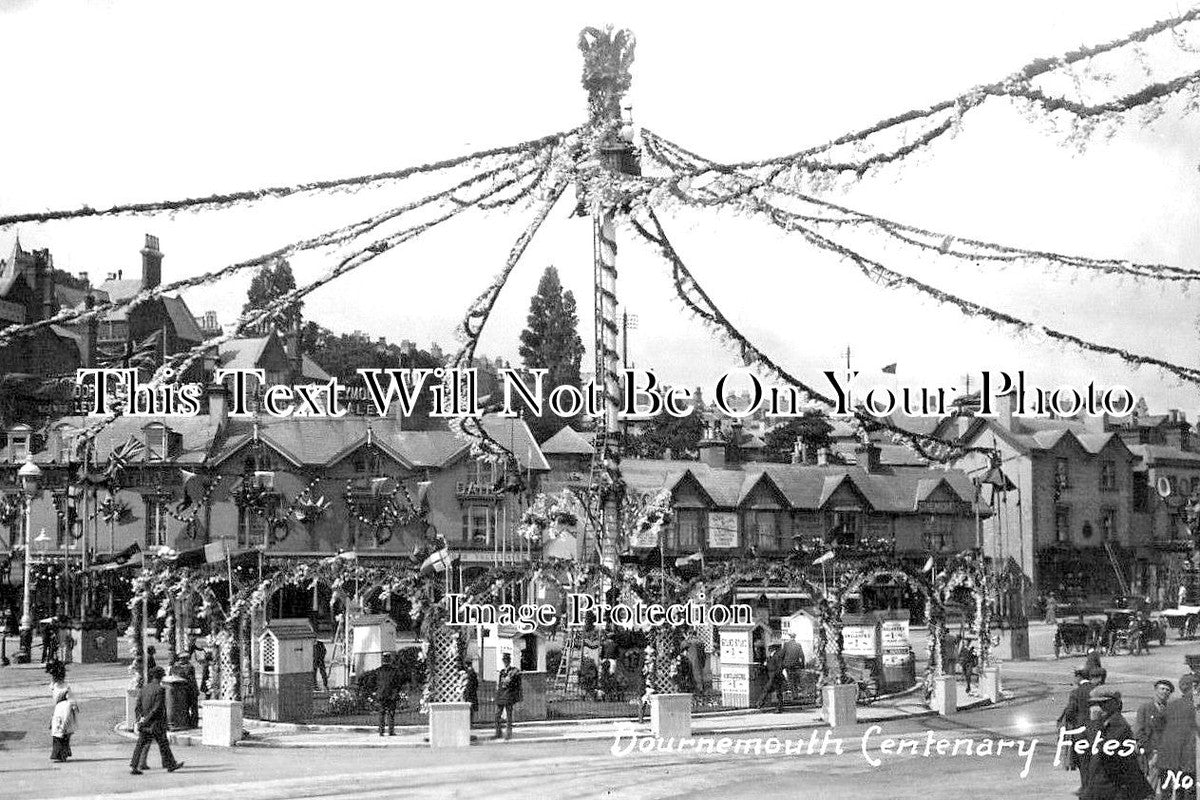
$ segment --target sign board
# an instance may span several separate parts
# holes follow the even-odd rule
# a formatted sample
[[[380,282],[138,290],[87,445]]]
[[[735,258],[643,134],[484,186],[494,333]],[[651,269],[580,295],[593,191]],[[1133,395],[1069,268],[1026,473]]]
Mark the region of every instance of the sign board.
[[[882,656],[882,665],[885,667],[902,667],[909,662],[909,657],[907,654],[895,653],[884,653]]]
[[[630,537],[630,546],[636,548],[655,548],[659,547],[659,537],[663,526],[659,523],[648,526],[644,531],[640,529],[632,533]]]
[[[909,621],[897,620],[884,620],[881,624],[881,633],[882,649],[887,650],[907,650],[909,643]]]
[[[875,656],[877,651],[876,644],[876,627],[872,625],[846,625],[842,630],[844,647],[843,652],[847,654],[870,656]]]
[[[752,664],[751,651],[751,634],[750,630],[742,631],[720,630],[720,658],[722,664]]]
[[[738,516],[736,512],[710,512],[708,518],[708,542],[710,548],[734,548],[738,546]]]

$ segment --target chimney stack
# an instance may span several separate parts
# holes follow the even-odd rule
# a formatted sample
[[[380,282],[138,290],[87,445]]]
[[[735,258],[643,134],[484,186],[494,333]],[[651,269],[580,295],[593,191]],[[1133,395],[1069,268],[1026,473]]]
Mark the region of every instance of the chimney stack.
[[[806,448],[801,438],[796,438],[791,455],[791,464],[802,464],[806,463],[807,457]]]
[[[880,448],[875,442],[867,441],[856,448],[855,452],[858,466],[871,475],[880,471]]]
[[[701,462],[712,468],[722,468],[726,466],[726,443],[720,436],[715,426],[711,427],[706,427],[704,436],[698,445]]]
[[[817,466],[828,466],[829,462],[829,449],[825,447],[822,447],[817,450]]]
[[[301,349],[301,318],[297,312],[287,334],[286,350],[289,358],[292,374],[292,383],[297,384],[303,383],[303,359]]]
[[[97,360],[98,317],[92,316],[85,321],[83,328],[84,329],[83,368],[95,368]],[[95,296],[89,291],[84,300],[84,305],[87,310],[93,309],[95,305]]]
[[[79,279],[85,283],[90,286],[89,274],[88,271],[82,271],[78,273]]]
[[[160,250],[159,240],[157,236],[145,234],[145,247],[140,251],[142,256],[142,289],[157,288],[161,283],[161,277],[163,254]]]
[[[211,422],[220,427],[224,425],[228,418],[228,393],[223,384],[215,383],[206,387],[206,395],[208,403],[208,415]]]

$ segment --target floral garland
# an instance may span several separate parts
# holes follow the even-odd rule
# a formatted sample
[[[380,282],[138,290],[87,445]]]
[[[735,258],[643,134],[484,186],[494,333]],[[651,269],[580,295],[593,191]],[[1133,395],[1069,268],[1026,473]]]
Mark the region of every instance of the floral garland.
[[[0,496],[0,524],[11,530],[20,524],[22,517],[22,502],[6,495]]]
[[[123,500],[110,494],[98,504],[96,515],[109,524],[125,524],[132,520],[132,510],[129,504]]]
[[[296,496],[291,505],[292,516],[303,525],[310,527],[314,525],[327,515],[332,505],[324,496],[315,497],[315,487],[320,481],[319,477],[309,482],[303,490]]]
[[[531,505],[523,514],[517,530],[519,536],[534,544],[541,544],[548,539],[555,539],[577,526],[579,519],[575,511],[578,506],[578,502],[568,489],[564,489],[552,498],[544,494],[537,495]]]
[[[406,486],[401,481],[396,481],[396,488],[387,494],[379,495],[385,499],[374,515],[369,517],[360,512],[352,480],[347,480],[343,494],[343,498],[349,516],[371,529],[377,547],[388,543],[393,537],[395,528],[402,527],[424,520],[426,515],[423,509],[418,509]],[[399,505],[396,497],[401,494],[405,497],[405,508]]]
[[[990,607],[995,595],[995,581],[986,569],[981,556],[970,551],[966,551],[957,555],[951,560],[946,569],[939,577],[939,590],[944,601],[949,600],[950,592],[959,587],[967,587],[971,590],[975,605],[975,618],[974,622],[975,634],[979,642],[979,665],[984,668],[991,666],[991,643]]]
[[[666,488],[658,492],[643,505],[632,524],[633,530],[637,536],[657,539],[662,530],[671,523],[673,516],[673,499],[671,491]]]

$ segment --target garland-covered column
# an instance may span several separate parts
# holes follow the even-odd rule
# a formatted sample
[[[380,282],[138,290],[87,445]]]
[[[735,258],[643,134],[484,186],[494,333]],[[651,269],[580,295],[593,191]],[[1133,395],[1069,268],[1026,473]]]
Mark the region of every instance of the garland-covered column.
[[[602,437],[597,437],[596,457],[604,474],[603,495],[600,511],[601,549],[604,565],[614,569],[617,564],[623,494],[619,468],[620,452],[618,417],[620,394],[616,281],[616,230],[617,198],[605,190],[619,174],[637,174],[636,154],[628,134],[622,129],[621,101],[631,82],[629,67],[633,59],[634,39],[631,32],[588,28],[581,33],[579,45],[584,57],[583,84],[589,94],[589,120],[594,158],[600,162],[599,174],[588,190],[594,229],[594,285],[596,378],[603,392],[603,418],[600,422]]]

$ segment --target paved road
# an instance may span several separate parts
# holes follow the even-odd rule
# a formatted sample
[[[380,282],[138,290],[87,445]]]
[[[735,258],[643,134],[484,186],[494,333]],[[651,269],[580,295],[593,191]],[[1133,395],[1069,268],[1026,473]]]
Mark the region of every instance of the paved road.
[[[923,800],[1073,797],[1079,776],[1054,766],[1056,733],[1053,726],[1070,686],[1070,673],[1077,659],[1005,665],[1006,688],[1017,691],[1017,698],[1001,706],[946,719],[928,718],[840,729],[843,753],[768,754],[769,737],[808,742],[809,732],[762,732],[762,752],[725,752],[656,752],[613,755],[614,740],[561,743],[552,745],[483,742],[467,751],[346,748],[324,751],[302,750],[178,748],[177,753],[188,765],[171,776],[156,768],[140,778],[127,775],[128,742],[117,742],[99,726],[119,717],[119,696],[93,704],[91,726],[76,749],[77,761],[63,765],[50,765],[45,730],[47,710],[12,715],[0,710],[0,728],[23,726],[32,733],[0,754],[0,796],[7,798],[130,797],[271,800],[278,798],[479,797],[562,798],[730,798],[919,798]],[[1153,679],[1163,676],[1176,680],[1184,670],[1183,654],[1200,650],[1198,644],[1173,642],[1148,656],[1105,659],[1110,684],[1125,693],[1127,717],[1149,696]],[[966,753],[962,742],[957,755],[937,755],[936,740],[943,737],[993,749],[999,739],[1020,740],[1023,750],[1008,746],[1001,755]],[[913,740],[899,752],[884,745],[883,738]]]

